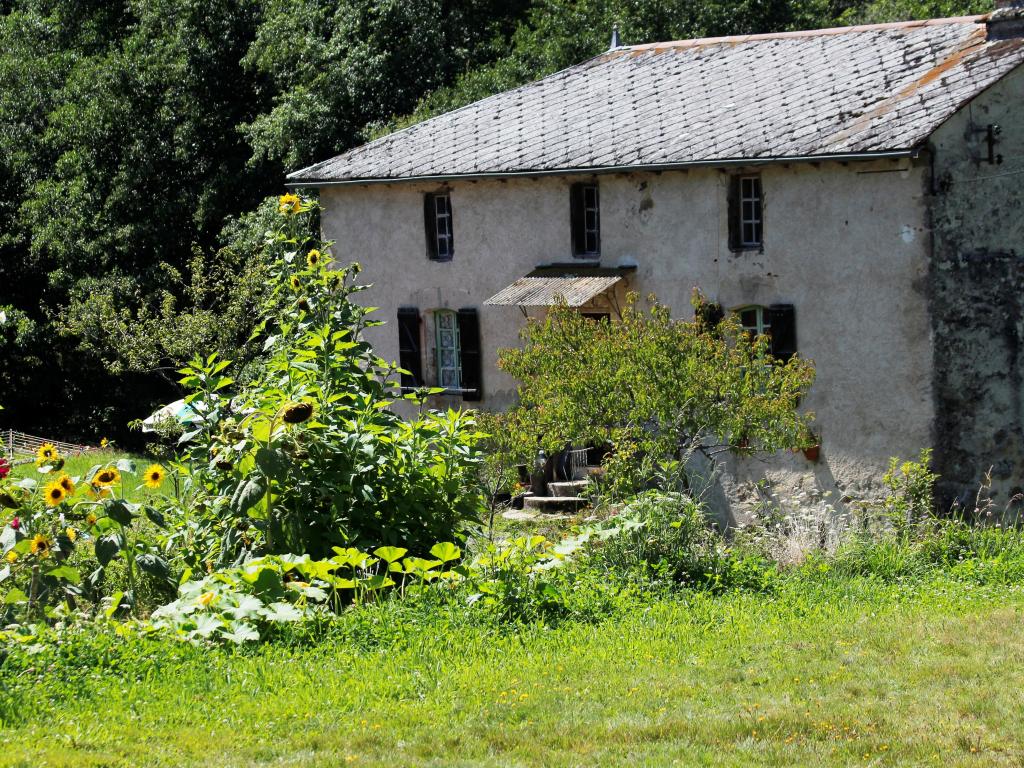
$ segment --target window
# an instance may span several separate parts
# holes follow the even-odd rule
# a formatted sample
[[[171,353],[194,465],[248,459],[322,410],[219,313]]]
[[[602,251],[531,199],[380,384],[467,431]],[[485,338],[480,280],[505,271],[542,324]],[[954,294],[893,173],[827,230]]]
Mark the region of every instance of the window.
[[[479,401],[483,398],[481,369],[482,361],[478,313],[476,309],[468,308],[454,312],[450,310],[440,310],[434,313],[436,345],[437,385],[451,394],[461,394],[464,401]]]
[[[760,175],[731,177],[729,198],[730,218],[730,247],[736,250],[759,248],[763,247],[763,199]]]
[[[436,361],[438,376],[438,386],[454,392],[461,389],[461,373],[459,335],[459,331],[455,313],[447,310],[435,312],[436,346]]]
[[[743,329],[752,335],[764,335],[769,337],[771,341],[770,349],[772,356],[784,362],[788,361],[796,352],[795,308],[791,305],[783,304],[776,304],[769,307],[757,306],[750,306],[739,308],[736,312]]]
[[[424,195],[424,213],[428,258],[437,261],[450,261],[454,253],[454,245],[452,211],[450,193],[444,192]]]
[[[598,185],[593,183],[572,184],[570,190],[571,223],[573,252],[576,257],[591,258],[599,256],[600,250],[600,218]]]

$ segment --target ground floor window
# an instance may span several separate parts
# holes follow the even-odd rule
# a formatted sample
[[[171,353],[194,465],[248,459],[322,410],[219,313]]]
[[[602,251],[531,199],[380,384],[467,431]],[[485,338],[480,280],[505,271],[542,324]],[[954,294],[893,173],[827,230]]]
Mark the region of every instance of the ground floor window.
[[[460,355],[459,330],[456,313],[449,310],[435,311],[436,345],[436,362],[438,374],[438,386],[451,390],[460,390],[462,376]]]
[[[773,357],[786,362],[796,353],[796,337],[795,310],[792,304],[776,304],[769,307],[753,305],[737,308],[735,312],[744,330],[752,337],[760,335],[769,337],[771,343],[770,350]]]

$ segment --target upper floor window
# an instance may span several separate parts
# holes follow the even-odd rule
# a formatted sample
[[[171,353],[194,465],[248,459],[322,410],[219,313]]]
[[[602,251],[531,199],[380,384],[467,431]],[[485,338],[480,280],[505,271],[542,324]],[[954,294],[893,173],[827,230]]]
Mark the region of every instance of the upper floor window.
[[[740,175],[731,177],[729,198],[730,208],[730,247],[737,250],[759,248],[763,246],[763,200],[761,179],[760,175]]]
[[[573,255],[579,257],[598,257],[600,253],[600,224],[599,191],[597,183],[580,183],[571,185],[570,194],[571,220]]]
[[[454,243],[451,198],[449,192],[430,193],[424,196],[424,213],[428,258],[438,261],[447,261],[452,259],[454,252]]]

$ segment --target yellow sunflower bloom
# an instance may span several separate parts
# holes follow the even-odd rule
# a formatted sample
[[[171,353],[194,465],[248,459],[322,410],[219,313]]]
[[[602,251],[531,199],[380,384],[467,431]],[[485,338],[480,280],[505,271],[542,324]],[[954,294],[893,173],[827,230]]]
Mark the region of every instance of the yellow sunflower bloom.
[[[88,513],[85,517],[85,521],[88,526],[94,526],[98,519],[94,513]]]
[[[159,464],[151,464],[145,471],[143,475],[144,484],[151,489],[158,489],[161,485],[166,475],[165,469]]]
[[[52,547],[50,540],[44,534],[38,534],[31,540],[30,547],[30,551],[31,553],[40,557],[46,557],[49,553]]]
[[[307,255],[307,263],[309,267],[314,268],[318,267],[322,263],[323,257],[321,252],[316,249],[311,249]]]
[[[46,464],[50,464],[58,462],[61,458],[59,452],[53,444],[45,443],[38,448],[36,463],[40,466]]]
[[[92,479],[93,484],[98,486],[105,487],[111,486],[120,482],[120,474],[116,467],[108,467],[98,471]]]
[[[75,486],[71,477],[66,474],[62,474],[56,481],[65,491],[68,496],[73,495],[75,491]]]
[[[54,481],[46,486],[44,490],[44,497],[48,506],[55,507],[62,503],[68,495],[63,485],[58,481]]]
[[[297,195],[289,193],[279,197],[279,212],[286,215],[292,215],[300,213],[302,209],[300,198]]]
[[[8,563],[14,563],[18,558],[18,553],[11,549],[5,556]]]
[[[300,290],[302,287],[302,282],[298,276],[291,276],[290,283],[291,287],[295,290]]]

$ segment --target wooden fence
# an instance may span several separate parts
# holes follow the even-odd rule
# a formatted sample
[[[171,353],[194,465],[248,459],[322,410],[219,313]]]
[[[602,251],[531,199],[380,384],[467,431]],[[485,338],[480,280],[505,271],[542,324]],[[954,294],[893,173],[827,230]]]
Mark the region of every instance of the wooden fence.
[[[12,430],[8,430],[0,433],[3,439],[3,454],[13,460],[35,455],[41,445],[47,443],[52,444],[63,456],[71,456],[94,450],[94,447],[76,444],[30,435]]]

